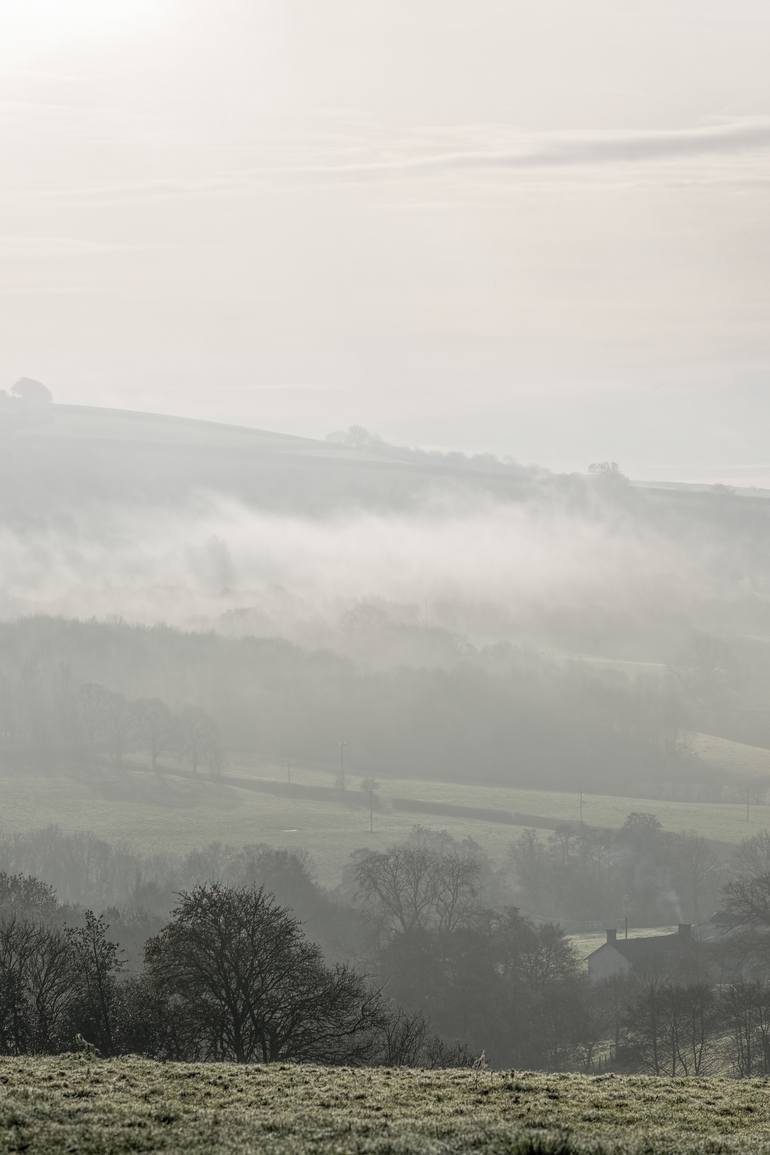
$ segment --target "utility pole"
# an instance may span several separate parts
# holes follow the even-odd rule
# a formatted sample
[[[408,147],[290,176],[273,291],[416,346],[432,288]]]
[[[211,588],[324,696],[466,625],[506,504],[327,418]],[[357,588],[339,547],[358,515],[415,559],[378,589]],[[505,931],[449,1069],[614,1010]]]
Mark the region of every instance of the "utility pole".
[[[373,820],[374,804],[376,800],[376,792],[379,785],[375,779],[371,778],[364,778],[361,783],[361,789],[365,792],[368,805],[369,815],[369,832],[373,834]]]
[[[750,787],[747,787],[746,792],[746,823],[749,823],[750,819]]]
[[[343,792],[346,788],[346,777],[345,758],[346,742],[342,740],[339,746],[339,767],[338,786]]]
[[[583,794],[582,789],[579,793],[578,798],[579,819],[581,826],[583,823]]]

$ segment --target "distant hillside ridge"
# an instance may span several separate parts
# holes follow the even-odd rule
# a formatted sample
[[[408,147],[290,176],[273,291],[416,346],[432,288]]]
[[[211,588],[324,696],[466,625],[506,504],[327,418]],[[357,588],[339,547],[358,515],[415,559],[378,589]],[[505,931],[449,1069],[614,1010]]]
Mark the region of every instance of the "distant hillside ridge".
[[[72,513],[96,501],[168,507],[189,501],[206,492],[221,494],[264,509],[310,515],[341,507],[381,509],[408,508],[424,500],[438,488],[458,489],[509,500],[522,498],[530,488],[527,470],[502,468],[494,459],[474,459],[391,449],[386,452],[258,429],[170,415],[56,403],[29,407],[6,395],[7,404],[0,407],[0,518],[37,518],[60,512]]]

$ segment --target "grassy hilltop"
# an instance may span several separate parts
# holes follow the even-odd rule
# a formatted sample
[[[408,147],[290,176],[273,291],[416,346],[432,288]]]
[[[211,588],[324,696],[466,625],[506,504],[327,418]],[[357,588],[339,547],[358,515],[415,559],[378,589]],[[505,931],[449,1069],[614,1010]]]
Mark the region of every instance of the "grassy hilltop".
[[[298,1153],[430,1153],[436,1155],[473,1151],[510,1155],[570,1155],[641,1152],[680,1155],[698,1152],[770,1152],[770,1099],[765,1082],[535,1074],[524,1072],[425,1071],[374,1069],[330,1069],[284,1065],[265,1067],[163,1064],[136,1059],[105,1061],[62,1055],[51,1059],[0,1059],[0,1151],[41,1152],[186,1152],[249,1152],[282,1155]]]
[[[85,406],[53,404],[32,420],[13,422],[0,408],[0,482],[3,494],[0,518],[25,523],[56,514],[70,517],[97,502],[139,508],[177,508],[202,493],[217,493],[274,512],[315,514],[341,507],[402,508],[424,499],[437,484],[459,485],[469,492],[495,495],[505,499],[520,499],[529,489],[523,471],[502,469],[480,463],[464,469],[443,458],[414,460],[407,454],[388,456],[364,449],[246,427],[155,414]]]

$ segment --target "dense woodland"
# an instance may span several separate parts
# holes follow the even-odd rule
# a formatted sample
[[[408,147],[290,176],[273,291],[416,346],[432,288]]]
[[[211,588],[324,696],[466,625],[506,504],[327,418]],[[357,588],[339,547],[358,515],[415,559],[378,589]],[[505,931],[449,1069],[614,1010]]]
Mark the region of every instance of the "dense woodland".
[[[311,651],[280,639],[228,638],[212,633],[187,633],[166,628],[42,618],[0,624],[0,755],[7,766],[67,768],[103,758],[118,766],[131,750],[147,751],[154,764],[166,754],[182,755],[194,770],[221,770],[227,749],[269,762],[286,761],[320,767],[332,763],[343,736],[363,773],[600,790],[637,790],[641,772],[650,790],[716,790],[713,775],[689,756],[684,739],[685,707],[674,677],[634,677],[578,661],[563,662],[508,644],[456,654],[450,664],[369,669],[328,649]]]
[[[504,644],[477,648],[459,645],[450,635],[430,632],[431,657],[377,668],[328,648],[312,650],[279,638],[232,637],[123,623],[34,618],[0,624],[0,757],[7,769],[74,769],[103,760],[119,767],[125,755],[140,751],[156,763],[171,755],[197,772],[221,773],[229,752],[260,761],[324,768],[334,765],[340,740],[345,739],[362,773],[567,789],[708,799],[744,795],[747,784],[698,762],[689,747],[688,734],[695,728],[763,742],[764,713],[748,705],[770,678],[770,662],[763,647],[749,642],[742,647],[695,635],[669,669],[632,675],[612,666],[550,657],[531,648]],[[359,612],[357,623],[379,630],[371,645],[381,646],[382,612]],[[421,630],[415,629],[416,653],[424,643]]]

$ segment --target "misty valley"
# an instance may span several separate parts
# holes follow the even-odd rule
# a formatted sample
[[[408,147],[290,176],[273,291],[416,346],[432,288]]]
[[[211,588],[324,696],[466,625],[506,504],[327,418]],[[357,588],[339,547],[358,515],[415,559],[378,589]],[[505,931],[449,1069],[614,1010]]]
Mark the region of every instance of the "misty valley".
[[[770,5],[766,1],[460,0],[0,0],[0,1155],[770,1155],[770,279]]]
[[[560,1072],[767,1076],[770,1071],[766,1027],[770,1004],[770,714],[770,559],[765,556],[770,503],[764,491],[635,484],[610,461],[568,476],[489,457],[399,449],[357,427],[318,442],[165,417],[58,405],[37,383],[22,382],[0,405],[2,495],[0,639],[0,1050],[7,1055],[145,1056],[167,1060],[469,1069],[477,1073],[519,1067]]]

